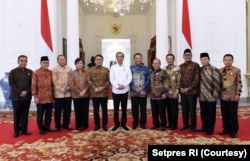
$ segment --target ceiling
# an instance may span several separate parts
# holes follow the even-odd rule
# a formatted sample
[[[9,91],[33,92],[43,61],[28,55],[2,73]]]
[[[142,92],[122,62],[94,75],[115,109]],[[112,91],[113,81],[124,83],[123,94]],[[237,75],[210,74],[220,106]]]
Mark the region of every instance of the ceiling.
[[[80,0],[80,5],[85,13],[85,14],[96,15],[104,15],[102,14],[109,15],[119,15],[119,13],[116,13],[112,10],[114,10],[114,6],[112,2],[112,0],[109,0],[107,5],[105,7],[100,5],[98,6],[96,11],[96,5],[93,3],[89,3],[88,7],[83,1],[85,0]],[[126,15],[135,15],[146,14],[150,6],[150,4],[149,3],[144,5],[142,11],[141,6],[139,0],[134,0],[134,3],[130,6],[130,10],[128,14],[128,12],[126,12]]]

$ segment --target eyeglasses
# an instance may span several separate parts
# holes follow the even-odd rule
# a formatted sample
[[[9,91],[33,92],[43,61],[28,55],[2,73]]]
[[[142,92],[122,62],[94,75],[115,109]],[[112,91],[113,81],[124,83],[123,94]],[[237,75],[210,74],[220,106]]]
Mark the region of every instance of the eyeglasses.
[[[18,60],[21,62],[27,62],[27,60]]]

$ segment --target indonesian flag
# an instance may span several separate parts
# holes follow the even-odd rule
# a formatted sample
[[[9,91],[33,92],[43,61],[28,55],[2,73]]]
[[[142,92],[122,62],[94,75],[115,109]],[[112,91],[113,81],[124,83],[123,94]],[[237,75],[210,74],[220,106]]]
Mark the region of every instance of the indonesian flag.
[[[182,33],[184,37],[183,44],[182,42],[182,47],[183,51],[187,48],[193,49],[192,48],[192,42],[190,28],[190,20],[189,15],[188,0],[183,0],[182,16]]]
[[[51,51],[52,52],[53,52],[53,48],[51,36],[50,24],[49,17],[48,9],[47,0],[41,0],[41,34],[43,39]]]

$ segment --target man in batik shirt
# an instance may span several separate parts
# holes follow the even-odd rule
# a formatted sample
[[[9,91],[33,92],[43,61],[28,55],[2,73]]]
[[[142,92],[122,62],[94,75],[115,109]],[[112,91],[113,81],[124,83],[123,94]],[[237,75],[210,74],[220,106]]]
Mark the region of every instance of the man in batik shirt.
[[[52,107],[54,100],[53,86],[52,79],[52,72],[49,68],[48,70],[49,64],[49,60],[47,56],[42,56],[40,61],[41,67],[35,71],[33,72],[32,79],[32,95],[34,96],[34,100],[36,104],[37,108],[37,124],[41,135],[44,135],[46,131],[50,132],[54,131],[50,128],[52,113]]]
[[[214,131],[215,124],[216,120],[216,103],[218,98],[219,100],[220,92],[220,87],[221,83],[220,78],[220,74],[218,69],[210,64],[210,59],[208,53],[201,53],[200,56],[200,60],[202,65],[200,73],[199,103],[200,105],[200,112],[202,123],[202,128],[197,131],[201,132],[205,132],[207,135],[211,135]]]
[[[160,68],[161,63],[160,59],[157,58],[153,60],[152,67],[153,69],[150,74],[150,100],[152,112],[153,123],[152,130],[155,129],[160,128],[162,132],[166,130],[167,119],[166,121],[166,115],[165,100],[167,96],[168,92],[169,84],[166,71]],[[159,122],[159,118],[160,116],[160,120]]]
[[[57,59],[58,65],[59,66],[54,67],[52,71],[52,78],[54,87],[55,107],[55,111],[54,116],[56,131],[60,131],[62,125],[62,128],[68,130],[74,129],[70,127],[71,107],[72,102],[71,91],[69,82],[72,71],[72,68],[66,65],[67,61],[66,62],[66,57],[63,55],[58,55]],[[63,111],[63,121],[61,125],[61,117]]]
[[[241,71],[240,69],[234,66],[232,66],[233,62],[233,55],[231,54],[225,54],[223,58],[223,62],[225,66],[219,69],[221,76],[222,87],[221,90],[221,110],[223,125],[223,129],[224,130],[219,133],[220,135],[229,134],[231,138],[236,138],[237,136],[237,132],[239,128],[238,119],[238,104],[242,90]]]
[[[95,59],[95,62],[96,66],[90,68],[89,73],[87,80],[91,90],[91,95],[93,103],[94,111],[94,121],[95,125],[94,130],[95,131],[99,130],[101,126],[100,125],[100,120],[99,111],[100,105],[102,109],[102,127],[104,131],[108,131],[108,126],[107,128],[108,120],[107,104],[108,102],[108,92],[110,84],[109,77],[109,69],[103,66],[103,56],[101,55],[96,55],[94,59]]]
[[[167,98],[166,101],[168,121],[168,126],[171,130],[175,130],[177,128],[178,124],[178,115],[179,105],[178,100],[179,96],[180,78],[181,78],[180,67],[175,65],[174,66],[175,56],[172,54],[167,54],[166,58],[167,62],[166,71],[168,75],[169,81],[169,93]]]
[[[199,64],[193,61],[192,60],[192,53],[190,49],[185,49],[183,55],[183,57],[185,61],[184,63],[180,65],[181,71],[180,91],[181,95],[182,116],[183,118],[183,126],[181,130],[184,130],[190,128],[190,132],[195,132],[197,124],[196,120],[196,114],[197,98],[199,87],[200,72],[200,68]],[[190,115],[190,119],[189,121],[189,117]]]
[[[132,107],[132,117],[133,115],[132,129],[136,129],[139,123],[142,129],[146,129],[147,117],[147,101],[148,89],[150,82],[150,72],[148,67],[142,64],[142,54],[140,53],[135,53],[134,56],[134,62],[136,63],[130,66],[132,74],[132,80],[130,84],[130,92]],[[140,115],[140,120],[139,117],[139,113]]]

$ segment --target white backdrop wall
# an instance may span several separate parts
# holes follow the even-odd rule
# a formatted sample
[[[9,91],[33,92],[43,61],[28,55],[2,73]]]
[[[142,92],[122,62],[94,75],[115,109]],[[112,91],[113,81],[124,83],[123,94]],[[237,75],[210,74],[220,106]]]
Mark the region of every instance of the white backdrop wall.
[[[246,38],[246,0],[198,0],[188,0],[189,6],[190,25],[191,31],[192,44],[193,60],[200,63],[200,52],[207,52],[210,54],[211,64],[212,64],[219,68],[224,66],[223,61],[223,56],[228,53],[234,54],[234,65],[240,68],[243,82],[243,90],[242,97],[247,97],[247,85],[246,78],[244,74],[246,74],[247,47]],[[182,43],[183,36],[181,32],[182,8],[182,0],[176,0],[176,43],[175,50],[177,57],[176,63],[180,65],[183,61],[183,53],[184,49]]]
[[[0,79],[4,77],[5,73],[18,66],[17,61],[17,57],[22,54],[27,55],[28,57],[28,63],[27,67],[34,70],[40,67],[40,57],[43,55],[48,55],[50,60],[50,68],[56,65],[56,57],[58,52],[57,39],[57,0],[48,0],[48,7],[50,18],[50,22],[53,46],[53,54],[45,53],[42,49],[44,41],[42,40],[40,32],[40,8],[41,4],[39,0],[24,0],[20,1],[12,0],[1,0],[0,3],[0,53],[0,60],[2,60],[0,64]],[[0,94],[0,108],[4,107],[4,102],[5,102],[3,94],[1,89]]]

